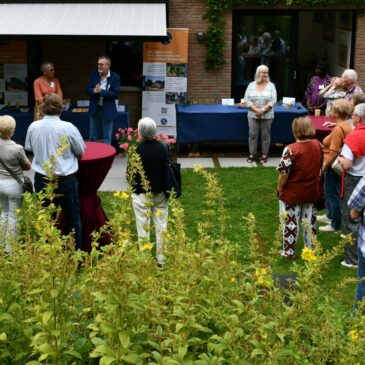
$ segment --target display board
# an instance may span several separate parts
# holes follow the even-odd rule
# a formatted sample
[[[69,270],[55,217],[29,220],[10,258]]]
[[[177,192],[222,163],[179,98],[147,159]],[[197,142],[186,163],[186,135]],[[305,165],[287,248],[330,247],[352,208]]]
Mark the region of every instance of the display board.
[[[0,41],[0,105],[15,106],[28,106],[27,78],[28,74],[27,71],[27,45],[26,41]]]
[[[142,105],[142,116],[154,119],[157,125],[159,133],[164,133],[170,136],[176,136],[176,116],[175,105],[186,103],[187,91],[188,57],[188,29],[176,29],[168,28],[168,41],[163,43],[159,42],[144,42],[143,53],[143,82]]]

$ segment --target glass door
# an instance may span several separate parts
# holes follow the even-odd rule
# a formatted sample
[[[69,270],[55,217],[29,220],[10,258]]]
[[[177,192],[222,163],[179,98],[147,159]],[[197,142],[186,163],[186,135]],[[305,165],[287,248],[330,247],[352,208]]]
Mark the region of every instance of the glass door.
[[[269,66],[270,78],[275,85],[277,90],[279,101],[284,96],[295,96],[296,75],[295,62],[296,58],[297,12],[271,11],[269,15],[262,15],[262,11],[259,12],[242,10],[236,10],[233,15],[233,37],[232,60],[232,94],[236,101],[243,97],[248,84],[253,81],[256,68],[261,64]]]

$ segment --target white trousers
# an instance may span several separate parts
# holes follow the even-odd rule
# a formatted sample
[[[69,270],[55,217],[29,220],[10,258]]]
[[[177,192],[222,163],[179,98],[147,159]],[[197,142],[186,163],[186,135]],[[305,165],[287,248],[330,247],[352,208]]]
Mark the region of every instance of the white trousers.
[[[9,238],[16,236],[16,209],[20,208],[22,204],[23,196],[22,198],[23,189],[21,184],[20,184],[12,178],[7,179],[1,178],[0,181],[0,204],[1,208],[0,227],[0,241],[1,245],[5,245],[5,251],[10,253]]]
[[[140,241],[144,240],[149,241],[150,237],[151,215],[155,226],[156,246],[156,259],[159,264],[163,264],[164,259],[163,250],[163,233],[167,230],[168,210],[168,200],[163,192],[148,198],[145,194],[136,194],[132,193],[132,203],[136,220],[137,233]]]

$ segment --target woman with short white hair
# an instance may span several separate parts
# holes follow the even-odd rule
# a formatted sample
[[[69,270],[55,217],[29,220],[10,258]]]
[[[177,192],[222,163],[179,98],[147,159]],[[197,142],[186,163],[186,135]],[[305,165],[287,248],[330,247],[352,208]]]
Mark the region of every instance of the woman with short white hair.
[[[10,115],[0,116],[0,203],[1,207],[0,230],[0,241],[1,245],[5,245],[5,251],[10,253],[10,240],[16,233],[16,209],[21,208],[23,189],[22,184],[15,179],[12,174],[17,176],[22,182],[24,178],[23,170],[29,170],[31,165],[22,146],[17,144],[11,140],[15,130],[16,124],[15,120]]]
[[[163,233],[167,230],[168,208],[168,199],[165,194],[166,182],[166,165],[167,153],[163,144],[155,139],[157,127],[153,119],[146,117],[140,120],[138,124],[138,131],[141,141],[136,151],[139,155],[144,174],[143,178],[140,173],[134,173],[130,170],[136,167],[129,166],[128,176],[133,176],[132,186],[133,190],[132,199],[132,203],[136,219],[136,224],[140,248],[143,243],[148,243],[150,239],[150,217],[152,217],[155,226],[156,244],[156,254],[157,264],[161,267],[164,263]]]
[[[246,90],[244,100],[248,108],[249,140],[249,156],[246,162],[253,163],[257,152],[258,138],[261,131],[261,153],[260,163],[266,163],[268,159],[268,155],[270,144],[270,139],[271,127],[274,116],[274,106],[277,100],[277,92],[274,84],[270,82],[269,75],[269,68],[265,65],[261,65],[257,67],[255,75],[255,80],[249,84]]]

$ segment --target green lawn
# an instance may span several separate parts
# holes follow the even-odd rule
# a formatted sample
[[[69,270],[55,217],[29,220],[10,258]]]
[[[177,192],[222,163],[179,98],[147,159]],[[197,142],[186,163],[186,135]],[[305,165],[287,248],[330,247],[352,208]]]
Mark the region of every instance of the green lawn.
[[[229,227],[227,231],[227,238],[234,244],[243,246],[247,238],[246,226],[244,218],[250,211],[255,215],[257,222],[257,234],[262,242],[264,251],[268,253],[275,239],[278,228],[278,200],[276,196],[277,173],[274,168],[257,167],[257,168],[224,168],[209,169],[218,176],[225,193],[225,206],[229,219]],[[196,236],[196,222],[202,219],[204,196],[206,185],[202,176],[189,169],[184,169],[182,173],[183,181],[183,194],[180,200],[185,211],[186,219],[187,235]],[[324,278],[323,285],[329,289],[336,287],[343,279],[356,277],[356,270],[345,268],[340,265],[341,256],[330,264],[327,271],[323,273]],[[340,296],[338,300],[347,306],[352,306],[355,289],[355,283],[339,289]],[[335,233],[326,233],[318,232],[318,238],[324,248],[330,248],[339,243],[339,235]],[[293,262],[279,258],[272,272],[279,274],[290,273]],[[109,215],[113,214],[110,204],[110,199],[113,199],[112,193],[100,193],[105,211]],[[303,245],[301,236],[297,248],[297,262],[301,264],[300,251]]]

